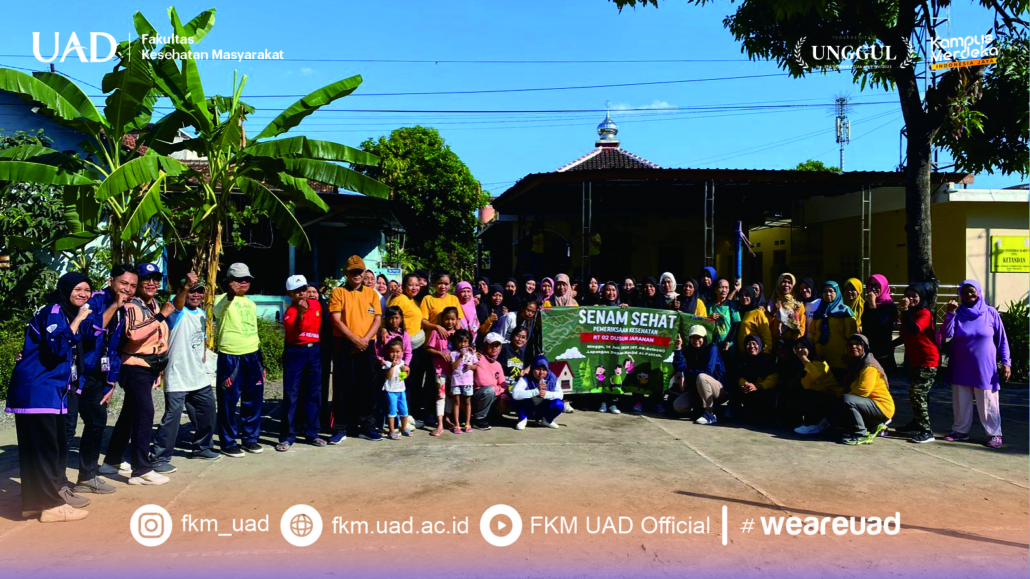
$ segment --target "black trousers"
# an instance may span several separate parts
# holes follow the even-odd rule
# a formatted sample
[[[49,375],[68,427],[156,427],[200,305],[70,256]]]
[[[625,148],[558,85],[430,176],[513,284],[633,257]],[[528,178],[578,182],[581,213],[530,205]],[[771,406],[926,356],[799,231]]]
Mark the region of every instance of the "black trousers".
[[[77,425],[77,420],[80,415],[84,425],[79,445],[79,466],[78,481],[85,482],[97,477],[102,440],[108,417],[106,406],[101,405],[106,383],[104,373],[94,372],[87,376],[80,393],[70,392],[68,399],[68,413],[66,417],[66,429],[67,447],[71,448]]]
[[[405,383],[406,393],[409,415],[420,420],[428,419],[426,409],[433,408],[432,414],[435,419],[436,384],[434,380],[432,394],[432,404],[427,406],[427,388],[426,384],[427,376],[434,376],[432,366],[431,355],[425,350],[424,346],[412,350],[411,371]]]
[[[333,394],[331,420],[331,431],[336,432],[353,432],[363,429],[375,429],[375,413],[382,399],[382,384],[377,382],[375,364],[375,340],[370,341],[367,348],[361,352],[351,353],[352,346],[345,338],[337,341],[333,375]]]
[[[105,456],[105,463],[117,468],[127,447],[131,441],[130,462],[132,466],[132,476],[140,476],[153,470],[150,455],[150,447],[155,413],[152,395],[152,388],[158,376],[148,367],[122,365],[119,382],[125,393],[123,406],[112,433]]]
[[[40,511],[66,504],[58,492],[67,481],[65,467],[67,459],[67,439],[65,435],[65,414],[15,414],[17,436],[23,511]]]

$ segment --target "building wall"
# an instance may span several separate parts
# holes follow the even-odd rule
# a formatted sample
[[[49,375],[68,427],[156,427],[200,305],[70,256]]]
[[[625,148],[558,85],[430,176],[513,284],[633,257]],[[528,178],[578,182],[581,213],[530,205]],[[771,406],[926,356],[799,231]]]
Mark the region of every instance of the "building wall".
[[[966,213],[965,260],[965,277],[980,281],[985,294],[990,303],[1003,306],[1010,301],[1028,299],[1028,273],[991,273],[991,237],[999,235],[1028,236],[1028,215],[1025,207],[1020,211],[1014,211],[1013,204],[985,203],[968,203],[968,209]]]
[[[790,267],[791,249],[791,229],[787,227],[776,227],[766,229],[752,230],[748,236],[749,240],[752,244],[751,252],[753,256],[745,249],[744,256],[743,278],[745,282],[760,281],[766,289],[767,295],[771,292],[771,288],[781,273],[788,272],[795,273]],[[781,259],[786,263],[780,264]]]

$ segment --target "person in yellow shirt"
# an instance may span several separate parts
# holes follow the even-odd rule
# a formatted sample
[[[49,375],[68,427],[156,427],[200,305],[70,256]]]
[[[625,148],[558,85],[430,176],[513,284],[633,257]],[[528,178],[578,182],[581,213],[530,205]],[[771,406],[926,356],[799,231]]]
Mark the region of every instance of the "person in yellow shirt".
[[[675,299],[672,305],[673,309],[689,314],[701,317],[708,317],[707,308],[698,291],[698,282],[694,279],[689,279],[682,285],[682,291]]]
[[[796,433],[808,435],[822,432],[831,426],[827,416],[840,404],[840,399],[847,390],[838,383],[826,362],[818,358],[815,352],[816,348],[809,338],[803,337],[796,341],[793,347],[794,354],[803,365],[803,371],[790,393],[792,404],[800,410],[802,425],[794,429]]]
[[[333,372],[333,398],[330,422],[333,433],[328,444],[338,444],[346,438],[348,430],[366,440],[378,441],[382,438],[375,428],[375,414],[381,398],[382,384],[376,377],[375,337],[381,325],[381,296],[374,288],[363,285],[362,277],[366,268],[361,257],[354,255],[349,258],[345,270],[345,284],[332,290],[328,307],[333,325],[333,333],[337,338]]]
[[[845,350],[849,337],[858,332],[858,327],[852,310],[843,303],[841,292],[836,282],[828,281],[822,286],[822,299],[819,306],[814,313],[809,330],[809,337],[815,345],[816,355],[828,364],[839,382],[843,382],[846,371]]]
[[[847,381],[850,391],[842,396],[842,405],[832,423],[846,431],[840,443],[850,445],[870,444],[881,432],[885,431],[895,411],[895,405],[889,389],[886,373],[872,354],[868,340],[865,336],[856,333],[847,340],[848,373]]]
[[[845,283],[842,289],[843,299],[843,303],[851,309],[858,326],[858,333],[862,332],[861,325],[861,321],[864,311],[865,299],[863,293],[864,288],[862,282],[856,278],[850,278]]]
[[[423,298],[420,306],[424,319],[430,323],[435,325],[439,325],[439,315],[448,307],[455,307],[458,311],[459,316],[459,321],[464,318],[464,312],[457,296],[449,293],[451,282],[449,274],[445,273],[437,273],[434,279],[434,283],[435,293],[427,295]],[[446,333],[445,337],[449,337],[450,333]]]
[[[774,342],[785,341],[789,346],[800,338],[806,336],[806,324],[807,318],[805,304],[794,297],[795,277],[789,273],[783,273],[779,277],[773,289],[773,293],[765,307],[770,323],[772,338]],[[784,354],[785,358],[789,351]]]
[[[765,310],[756,300],[753,291],[750,287],[742,287],[737,294],[737,307],[740,317],[737,335],[737,345],[739,354],[743,356],[746,352],[745,338],[753,334],[758,336],[763,347],[761,353],[765,355],[770,353],[772,349],[771,331]]]

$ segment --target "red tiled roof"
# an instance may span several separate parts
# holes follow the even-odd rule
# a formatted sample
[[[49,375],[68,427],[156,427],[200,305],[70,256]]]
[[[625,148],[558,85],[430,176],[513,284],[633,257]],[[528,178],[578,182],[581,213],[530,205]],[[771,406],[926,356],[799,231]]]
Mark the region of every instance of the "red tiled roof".
[[[610,147],[599,147],[570,163],[556,170],[556,172],[602,169],[635,169],[642,168],[661,169],[658,165],[620,148]]]

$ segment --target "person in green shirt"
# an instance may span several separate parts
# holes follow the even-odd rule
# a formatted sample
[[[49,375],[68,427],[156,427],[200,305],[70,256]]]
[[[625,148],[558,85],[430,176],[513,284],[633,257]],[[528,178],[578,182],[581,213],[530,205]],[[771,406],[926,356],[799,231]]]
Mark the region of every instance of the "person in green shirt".
[[[254,454],[261,453],[264,449],[258,444],[265,375],[257,328],[257,307],[246,295],[252,285],[253,279],[247,264],[235,263],[228,268],[226,283],[229,290],[217,299],[213,311],[217,326],[215,348],[218,353],[217,368],[217,427],[222,453],[233,458],[244,457],[244,451]],[[242,429],[242,444],[238,443],[239,436],[235,416],[236,406],[240,403],[240,425]]]

